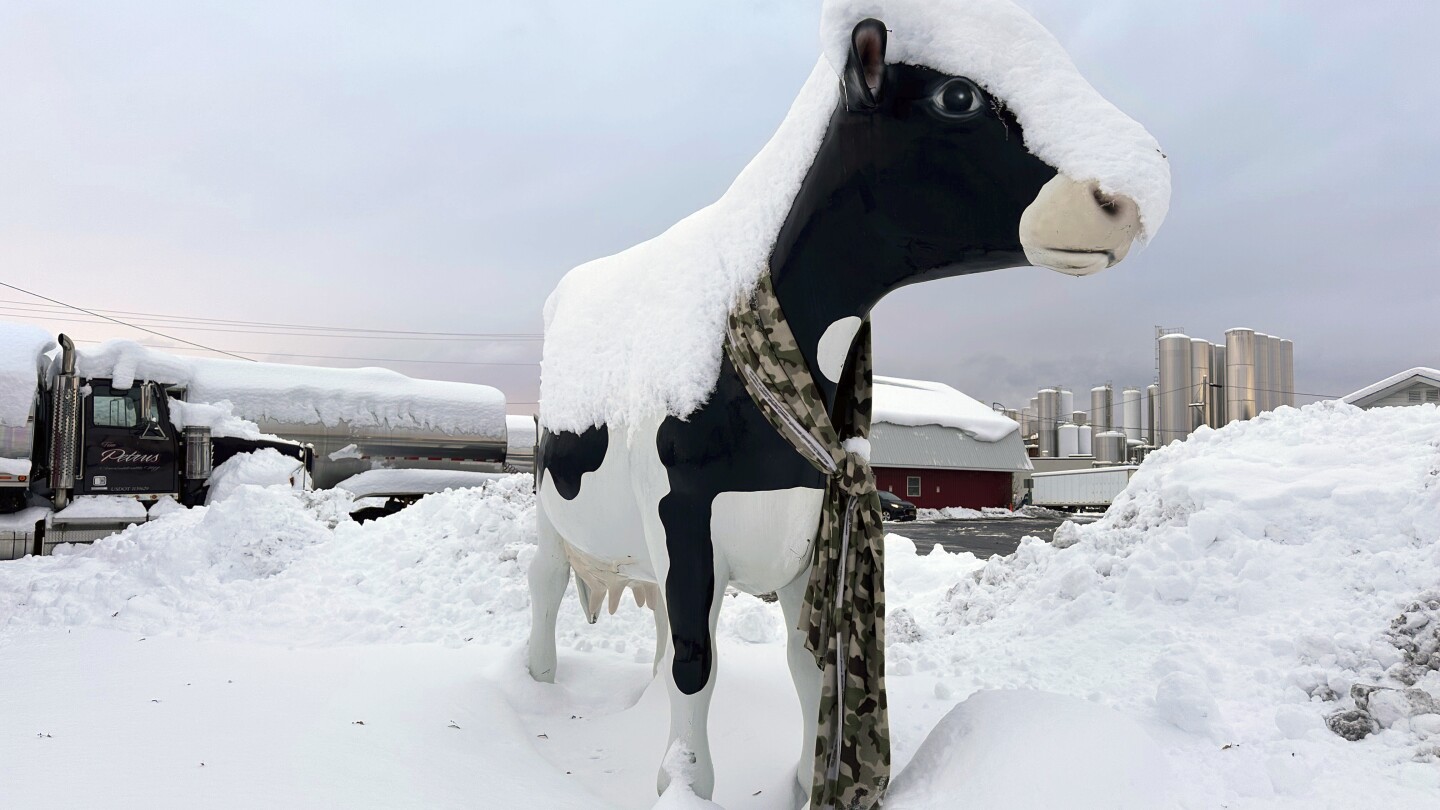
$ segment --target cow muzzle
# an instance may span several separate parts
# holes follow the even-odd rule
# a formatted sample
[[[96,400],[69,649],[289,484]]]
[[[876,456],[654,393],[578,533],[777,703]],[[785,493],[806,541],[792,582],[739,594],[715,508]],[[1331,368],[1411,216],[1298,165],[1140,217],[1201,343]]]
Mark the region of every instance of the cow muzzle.
[[[1060,173],[1042,187],[1036,198],[1023,212],[1019,226],[1020,241],[1030,263],[1075,276],[1089,275],[1114,265],[1124,259],[1140,230],[1139,208],[1134,201],[1125,196],[1105,194],[1094,181],[1076,182]]]

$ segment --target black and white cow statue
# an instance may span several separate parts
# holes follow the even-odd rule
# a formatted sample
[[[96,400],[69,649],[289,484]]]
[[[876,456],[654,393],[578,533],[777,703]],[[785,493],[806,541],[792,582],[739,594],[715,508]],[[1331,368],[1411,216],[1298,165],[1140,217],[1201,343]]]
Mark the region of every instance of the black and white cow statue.
[[[797,627],[825,481],[762,416],[721,350],[727,310],[768,269],[781,306],[827,403],[834,407],[838,381],[862,320],[885,294],[908,284],[1029,264],[1081,276],[1112,266],[1159,227],[1169,201],[1169,169],[1153,138],[1087,84],[1051,35],[1007,0],[829,0],[822,13],[825,53],[779,132],[720,201],[637,248],[572,270],[547,303],[538,475],[538,550],[529,572],[534,615],[527,660],[534,679],[553,682],[556,672],[555,622],[572,569],[589,620],[628,589],[657,612],[657,671],[667,680],[671,709],[670,742],[694,756],[693,790],[708,799],[715,783],[707,739],[707,714],[717,672],[715,630],[725,588],[778,595],[789,628],[788,657],[805,724],[798,779],[808,793],[820,675]]]

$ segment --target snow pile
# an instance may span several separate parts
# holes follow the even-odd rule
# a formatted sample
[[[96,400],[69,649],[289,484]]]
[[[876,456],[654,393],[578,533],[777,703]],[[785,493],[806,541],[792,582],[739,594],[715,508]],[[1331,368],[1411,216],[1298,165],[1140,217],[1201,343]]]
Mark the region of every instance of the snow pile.
[[[82,495],[76,497],[63,509],[56,513],[56,518],[68,521],[85,520],[107,521],[116,520],[127,520],[143,523],[147,517],[145,505],[134,498],[116,495]]]
[[[536,424],[533,417],[526,415],[511,414],[506,416],[507,430],[507,456],[516,455],[530,456],[534,454],[537,437]]]
[[[552,430],[578,432],[602,424],[636,427],[671,415],[687,417],[707,398],[718,375],[725,319],[731,304],[750,291],[767,265],[771,249],[812,162],[839,97],[838,75],[853,25],[869,15],[884,20],[892,30],[887,60],[928,66],[972,78],[1007,103],[1022,124],[1030,150],[1077,181],[1097,180],[1105,191],[1129,195],[1140,207],[1144,237],[1154,236],[1165,216],[1170,188],[1168,166],[1154,139],[1139,125],[1109,104],[1083,79],[1058,43],[1041,25],[1006,0],[892,0],[888,2],[828,1],[822,13],[822,56],[775,135],[716,203],[682,220],[660,236],[625,251],[575,268],[563,279],[546,303],[541,396],[543,425]]]
[[[1024,513],[996,507],[986,507],[979,510],[961,507],[947,507],[939,509],[923,508],[917,509],[917,520],[924,521],[947,520],[963,520],[1004,519],[1027,516]]]
[[[225,401],[211,403],[189,402],[172,398],[168,403],[171,422],[178,427],[210,427],[212,438],[233,438],[254,441],[286,442],[283,438],[262,432],[256,423],[236,415],[232,403]]]
[[[32,326],[0,322],[0,427],[25,427],[33,406],[38,383],[38,375],[44,365],[44,354],[55,346],[53,338],[43,330]]]
[[[941,383],[877,376],[874,381],[873,401],[874,405],[873,421],[906,426],[937,425],[958,429],[971,437],[983,442],[997,442],[1018,430],[1018,423],[951,387]]]
[[[177,357],[129,341],[115,340],[78,352],[77,369],[82,376],[112,378],[117,387],[129,387],[136,379],[186,386],[188,401],[210,403],[228,402],[234,414],[256,423],[347,425],[355,427],[429,431],[502,440],[505,434],[505,404],[503,394],[489,386],[452,382],[413,379],[383,368],[340,369],[222,359]]]
[[[479,486],[506,477],[504,474],[466,470],[421,469],[375,469],[362,472],[338,483],[336,487],[350,493],[358,499],[371,497],[436,493],[450,489],[459,489]]]
[[[1440,778],[1411,767],[1434,758],[1440,739],[1440,682],[1434,650],[1435,583],[1440,582],[1440,411],[1433,407],[1365,410],[1328,401],[1300,409],[1286,408],[1216,431],[1207,428],[1150,456],[1100,522],[1060,527],[1052,545],[1028,537],[1012,557],[996,557],[934,605],[909,607],[920,631],[935,639],[928,648],[900,648],[891,663],[963,674],[961,689],[1023,686],[1083,696],[1150,722],[1155,733],[1190,759],[1186,780],[1204,785],[1216,802],[1308,807],[1320,797],[1349,797],[1358,806],[1408,806],[1404,785],[1440,789]],[[1326,728],[1330,716],[1339,730],[1364,739],[1352,743]]]
[[[303,486],[305,471],[303,463],[272,448],[267,447],[254,451],[236,454],[213,469],[208,486],[207,503],[215,503],[226,499],[245,486],[264,486],[280,485],[290,487]]]

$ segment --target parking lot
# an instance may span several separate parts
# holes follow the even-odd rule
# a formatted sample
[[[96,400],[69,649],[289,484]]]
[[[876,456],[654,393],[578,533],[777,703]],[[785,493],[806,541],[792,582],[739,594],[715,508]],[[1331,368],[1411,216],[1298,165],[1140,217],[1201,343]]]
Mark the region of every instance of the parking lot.
[[[957,520],[915,521],[885,524],[886,533],[895,533],[912,539],[922,554],[937,542],[949,552],[968,551],[983,559],[996,554],[1007,555],[1014,552],[1024,536],[1035,536],[1049,542],[1058,527],[1067,520],[1080,523],[1092,522],[1100,517],[1097,513],[1078,515]]]

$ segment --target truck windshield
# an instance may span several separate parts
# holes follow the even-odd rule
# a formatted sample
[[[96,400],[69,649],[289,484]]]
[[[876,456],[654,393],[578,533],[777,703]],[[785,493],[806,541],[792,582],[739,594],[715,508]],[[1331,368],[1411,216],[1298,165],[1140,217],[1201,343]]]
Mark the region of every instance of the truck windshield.
[[[109,396],[97,395],[93,398],[94,425],[98,427],[120,427],[125,428],[137,426],[137,402],[125,396]]]

